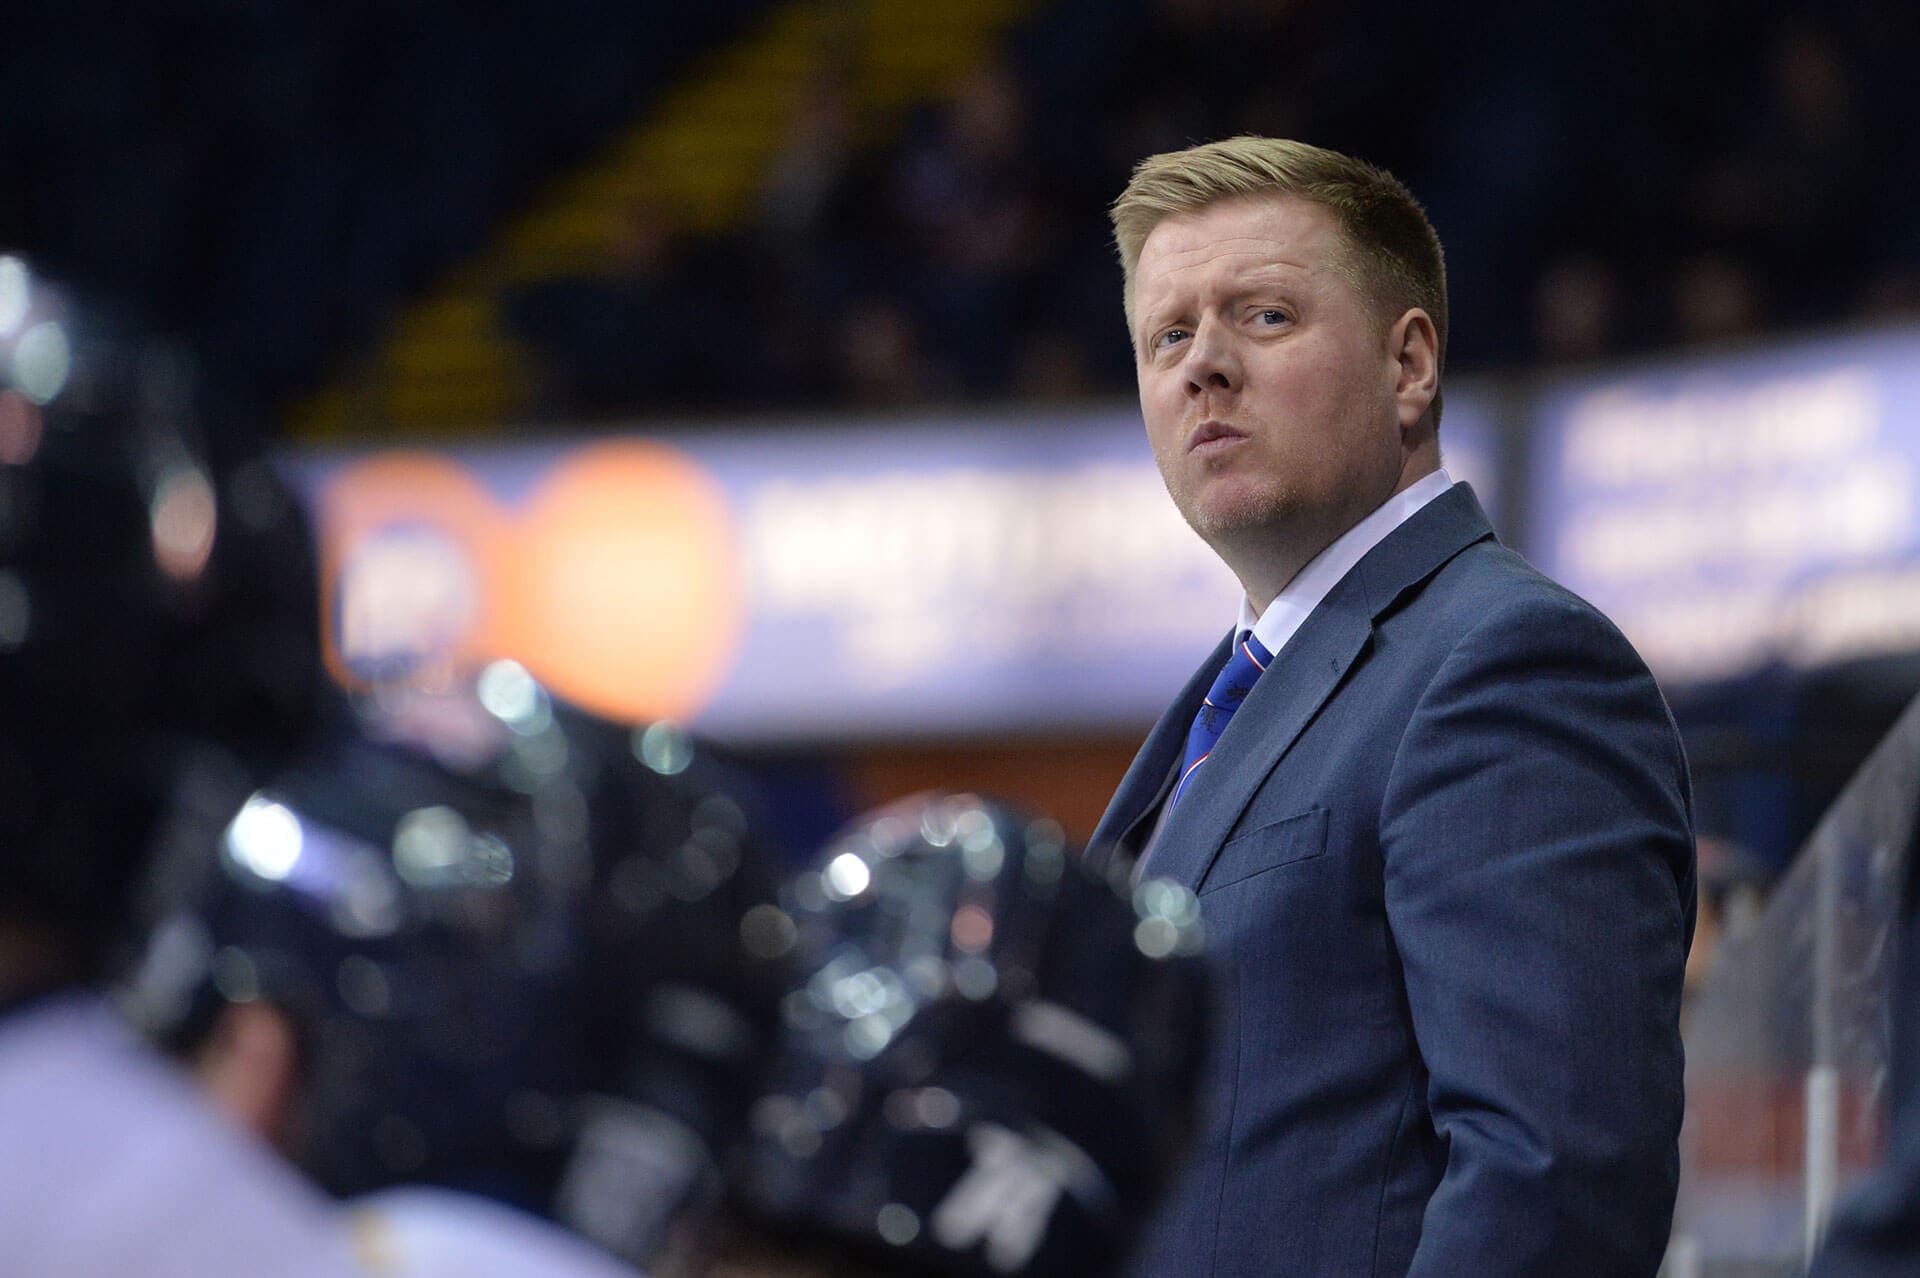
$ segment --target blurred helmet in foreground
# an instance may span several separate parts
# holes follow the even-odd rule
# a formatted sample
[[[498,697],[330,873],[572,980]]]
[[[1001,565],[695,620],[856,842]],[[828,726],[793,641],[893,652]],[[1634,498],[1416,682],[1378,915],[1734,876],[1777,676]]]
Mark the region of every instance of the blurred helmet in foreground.
[[[577,713],[570,722],[582,756],[594,759],[589,817],[595,864],[588,923],[600,1054],[619,1066],[612,1088],[594,1105],[560,1189],[557,1214],[564,1222],[643,1265],[693,1245],[693,1234],[667,1235],[674,1224],[691,1227],[719,1200],[726,1170],[778,1039],[779,999],[791,983],[789,938],[766,926],[777,896],[777,858],[760,819],[748,812],[718,765],[685,732],[665,721],[627,730]]]
[[[561,1221],[625,1258],[647,1260],[681,1209],[717,1192],[719,1151],[740,1124],[771,1035],[779,975],[741,945],[741,916],[761,864],[743,813],[678,756],[670,772],[641,762],[623,731],[558,705],[520,666],[504,661],[440,694],[406,691],[367,708],[362,732],[346,732],[247,800],[153,942],[133,996],[141,1018],[183,1049],[203,1039],[222,1003],[267,999],[296,1026],[304,1065],[287,1144],[292,1159],[341,1197],[413,1182],[473,1191]]]
[[[290,749],[309,727],[319,680],[311,543],[298,508],[180,350],[137,334],[103,309],[85,309],[38,277],[17,257],[0,255],[0,855],[5,865],[0,911],[55,923],[91,958],[126,902],[127,886],[192,740],[219,741],[250,761]]]
[[[1181,887],[1153,880],[1131,895],[1089,872],[1067,846],[1058,826],[969,795],[932,795],[905,801],[866,818],[830,843],[817,865],[788,888],[804,981],[785,999],[786,1040],[772,1091],[757,1104],[745,1197],[751,1212],[801,1243],[831,1238],[838,1249],[889,1272],[970,1275],[1101,1273],[1119,1260],[1190,1134],[1206,999],[1197,901]]]

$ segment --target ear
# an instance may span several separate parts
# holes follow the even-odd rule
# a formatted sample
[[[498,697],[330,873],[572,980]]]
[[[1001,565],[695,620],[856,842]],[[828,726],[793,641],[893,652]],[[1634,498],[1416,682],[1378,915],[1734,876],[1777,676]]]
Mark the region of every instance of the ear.
[[[1396,375],[1395,394],[1403,437],[1414,430],[1426,415],[1438,392],[1439,384],[1439,355],[1437,334],[1431,318],[1422,308],[1411,308],[1389,328],[1388,350],[1395,363]]]
[[[272,1145],[284,1147],[290,1111],[298,1079],[298,1050],[293,1025],[279,1009],[259,1000],[225,1006],[193,1070],[219,1107],[238,1123]]]

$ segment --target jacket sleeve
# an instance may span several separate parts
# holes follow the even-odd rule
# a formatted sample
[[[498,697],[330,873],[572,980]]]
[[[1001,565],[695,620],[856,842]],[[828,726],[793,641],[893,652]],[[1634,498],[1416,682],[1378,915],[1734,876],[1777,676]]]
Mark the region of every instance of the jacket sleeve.
[[[1685,959],[1693,922],[1693,849],[1685,762],[1670,713],[1643,663],[1611,623],[1572,596],[1553,595],[1486,617],[1455,647],[1423,693],[1394,760],[1382,814],[1385,900],[1427,1083],[1431,1118],[1448,1147],[1443,1178],[1428,1204],[1411,1274],[1424,1278],[1459,1275],[1652,1276],[1667,1244],[1676,1189],[1683,1083],[1678,1021]]]

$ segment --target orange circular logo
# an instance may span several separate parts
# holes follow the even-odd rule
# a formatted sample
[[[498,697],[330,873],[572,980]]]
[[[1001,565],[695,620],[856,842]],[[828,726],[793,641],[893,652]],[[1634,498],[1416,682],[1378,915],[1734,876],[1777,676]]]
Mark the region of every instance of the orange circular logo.
[[[511,621],[503,644],[557,694],[601,715],[629,721],[690,717],[703,707],[731,665],[741,626],[742,596],[737,550],[726,496],[712,476],[679,451],[655,442],[623,440],[576,449],[545,476],[521,513],[512,571],[503,578],[501,613]]]

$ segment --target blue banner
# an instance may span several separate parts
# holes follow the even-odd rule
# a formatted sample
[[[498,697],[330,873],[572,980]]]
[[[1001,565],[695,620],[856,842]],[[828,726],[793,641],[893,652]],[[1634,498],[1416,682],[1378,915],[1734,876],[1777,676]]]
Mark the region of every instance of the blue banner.
[[[319,513],[329,659],[343,681],[422,677],[506,655],[520,659],[564,696],[617,719],[683,718],[717,738],[742,742],[1145,727],[1234,618],[1240,591],[1229,573],[1180,519],[1166,494],[1132,405],[1096,411],[835,424],[608,437],[524,446],[301,457],[293,467]],[[1497,507],[1495,432],[1473,395],[1450,391],[1444,429],[1448,465]]]
[[[1541,567],[1611,615],[1665,680],[1683,683],[1738,676],[1775,663],[1801,667],[1920,648],[1920,332],[1903,332],[1783,345],[1684,365],[1565,382],[1549,389],[1539,407],[1529,481],[1527,546]]]

